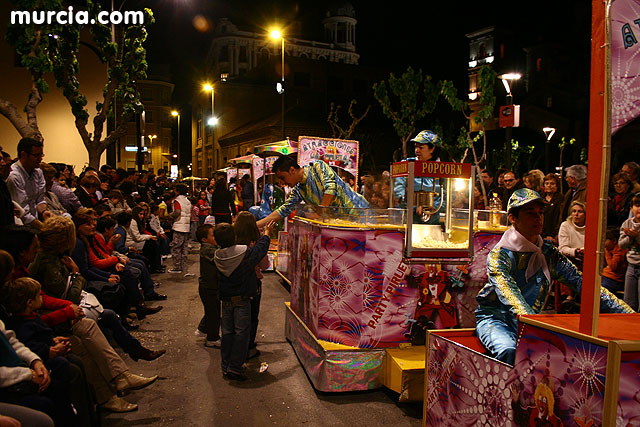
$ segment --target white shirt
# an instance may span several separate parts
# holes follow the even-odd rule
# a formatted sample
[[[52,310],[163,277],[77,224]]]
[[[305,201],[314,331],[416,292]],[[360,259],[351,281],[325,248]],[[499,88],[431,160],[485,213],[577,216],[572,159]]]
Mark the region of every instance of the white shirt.
[[[26,225],[38,219],[38,215],[37,206],[47,203],[44,196],[45,188],[45,180],[42,172],[40,168],[35,168],[31,173],[27,173],[19,160],[11,166],[11,171],[6,182],[11,195],[12,200],[19,204],[25,210],[25,214],[22,220]]]

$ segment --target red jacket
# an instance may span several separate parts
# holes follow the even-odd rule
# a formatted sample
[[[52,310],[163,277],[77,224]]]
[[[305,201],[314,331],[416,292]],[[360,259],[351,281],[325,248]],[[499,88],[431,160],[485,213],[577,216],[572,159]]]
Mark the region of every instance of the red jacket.
[[[113,244],[105,242],[104,237],[99,233],[95,233],[93,241],[93,245],[88,246],[89,258],[89,262],[91,266],[104,270],[109,270],[119,262],[119,257],[112,255],[113,249]]]
[[[67,300],[60,299],[46,295],[42,290],[41,293],[43,301],[41,310],[52,310],[51,312],[41,316],[41,319],[50,326],[54,326],[69,320],[75,319],[76,315],[75,312],[71,306],[73,303]],[[13,272],[13,279],[16,279],[24,277],[30,277],[27,269],[23,266],[17,266]],[[35,314],[32,315],[35,319]]]
[[[73,320],[77,317],[70,301],[60,299],[48,296],[41,291],[43,302],[41,310],[54,310],[49,313],[41,315],[41,319],[48,325],[52,327],[69,320]],[[34,318],[35,314],[33,314]]]

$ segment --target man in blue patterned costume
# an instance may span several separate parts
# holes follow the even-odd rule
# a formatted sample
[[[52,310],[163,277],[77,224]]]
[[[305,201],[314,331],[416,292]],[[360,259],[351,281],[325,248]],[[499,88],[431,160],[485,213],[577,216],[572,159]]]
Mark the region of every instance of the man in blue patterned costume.
[[[573,264],[550,243],[540,237],[543,221],[543,213],[546,203],[537,192],[524,188],[515,191],[509,200],[507,210],[512,227],[505,232],[502,238],[491,251],[487,259],[487,273],[489,281],[479,293],[477,297],[478,307],[476,311],[476,329],[480,340],[493,357],[513,365],[517,340],[517,316],[523,314],[539,314],[550,289],[551,280],[555,279],[575,290],[579,294],[582,287],[582,275]],[[600,288],[601,311],[613,313],[634,313],[631,308],[604,288]]]
[[[284,155],[274,162],[272,169],[277,178],[293,189],[283,205],[277,208],[265,218],[258,221],[257,226],[261,227],[271,221],[275,221],[288,216],[295,210],[296,206],[303,201],[307,204],[321,206],[332,206],[340,208],[370,208],[369,204],[363,196],[357,193],[337,175],[335,171],[330,168],[328,164],[321,160],[314,160],[302,168],[290,157]]]
[[[441,140],[437,134],[430,130],[423,130],[410,141],[415,142],[415,149],[416,157],[410,157],[404,160],[439,161],[438,152],[441,145]],[[436,183],[435,190],[433,188],[434,178],[428,177],[416,177],[414,180],[414,191],[436,191],[436,196],[434,202],[434,207],[439,206],[441,198],[440,195],[440,179]],[[395,178],[393,187],[394,195],[398,202],[398,207],[402,208],[406,208],[406,190],[407,182],[405,177]],[[444,211],[444,202],[442,207],[428,219],[427,224],[440,224],[440,217],[439,213]],[[417,206],[414,217],[414,222],[423,223],[420,210],[422,208]]]

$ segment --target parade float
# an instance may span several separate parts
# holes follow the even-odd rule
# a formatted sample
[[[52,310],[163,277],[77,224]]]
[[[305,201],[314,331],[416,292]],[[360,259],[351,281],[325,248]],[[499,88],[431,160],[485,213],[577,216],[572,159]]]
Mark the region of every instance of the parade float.
[[[636,88],[617,93],[617,114],[611,115],[612,85],[631,84],[640,86],[639,82],[628,80],[629,70],[637,69],[638,46],[633,35],[632,24],[637,18],[636,2],[621,0],[614,3],[593,1],[592,33],[590,131],[587,211],[593,213],[587,217],[583,276],[580,314],[520,315],[517,346],[514,367],[487,356],[473,329],[429,331],[426,350],[427,366],[425,370],[423,426],[474,425],[528,425],[625,426],[640,425],[640,314],[600,314],[599,302],[603,246],[602,235],[605,224],[611,133],[635,116],[619,110],[624,106],[638,103],[632,96]],[[613,53],[617,66],[612,76],[611,57]]]
[[[344,391],[365,390],[385,386],[397,392],[401,401],[422,400],[425,359],[425,331],[430,328],[458,328],[474,326],[475,296],[486,280],[486,256],[506,228],[505,212],[473,211],[473,190],[474,168],[468,164],[437,162],[404,161],[392,165],[391,180],[405,178],[407,202],[404,208],[368,209],[325,207],[301,205],[289,224],[288,233],[280,235],[277,270],[291,285],[291,301],[287,304],[286,333],[315,388],[320,391]],[[441,182],[443,204],[433,205],[436,198],[431,188],[413,188],[414,178],[430,177]],[[414,220],[416,210],[422,215],[438,215],[441,223],[428,225]],[[313,148],[333,143],[315,140]],[[320,153],[309,155],[307,159],[323,158]],[[343,142],[333,144],[338,149],[347,147]],[[299,153],[305,153],[305,145],[301,143]]]

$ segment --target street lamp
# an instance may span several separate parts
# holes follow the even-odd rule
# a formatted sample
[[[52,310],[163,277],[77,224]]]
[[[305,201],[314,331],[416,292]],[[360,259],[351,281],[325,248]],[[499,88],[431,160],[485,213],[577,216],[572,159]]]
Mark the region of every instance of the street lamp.
[[[209,84],[204,84],[203,86],[203,90],[207,92],[211,92],[211,118],[208,120],[211,121],[211,119],[215,118],[214,99],[214,95],[215,91],[213,86]]]
[[[507,104],[511,104],[513,100],[512,98],[511,87],[513,83],[513,80],[519,80],[522,76],[518,73],[507,73],[497,76],[501,79],[507,93]]]
[[[276,89],[277,93],[281,96],[281,113],[282,135],[283,141],[285,138],[285,106],[284,91],[285,69],[285,51],[284,46],[285,40],[280,31],[278,30],[273,30],[270,35],[272,39],[276,40],[281,39],[281,82],[276,83]]]
[[[215,115],[214,99],[214,95],[215,91],[213,85],[209,84],[202,85],[205,92],[211,92],[211,117],[207,120],[207,124],[211,127],[212,147],[213,153],[216,153],[215,136],[215,127],[218,122],[218,118]],[[217,164],[217,157],[214,162]]]
[[[513,98],[511,88],[513,81],[521,78],[521,75],[518,73],[507,73],[498,76],[499,80],[500,78],[506,90],[506,101],[507,105],[513,104]],[[511,168],[511,148],[512,127],[507,125],[505,132],[506,139],[505,144],[506,152],[506,156],[505,160],[507,169]]]
[[[555,128],[551,127],[545,127],[544,126],[543,131],[544,132],[546,137],[545,152],[545,172],[549,174],[550,168],[550,141],[554,134],[556,130]]]
[[[180,176],[180,163],[181,159],[180,154],[180,115],[178,111],[174,110],[170,112],[173,117],[177,117],[177,155],[173,155],[174,158],[177,158],[178,172],[178,176]]]

